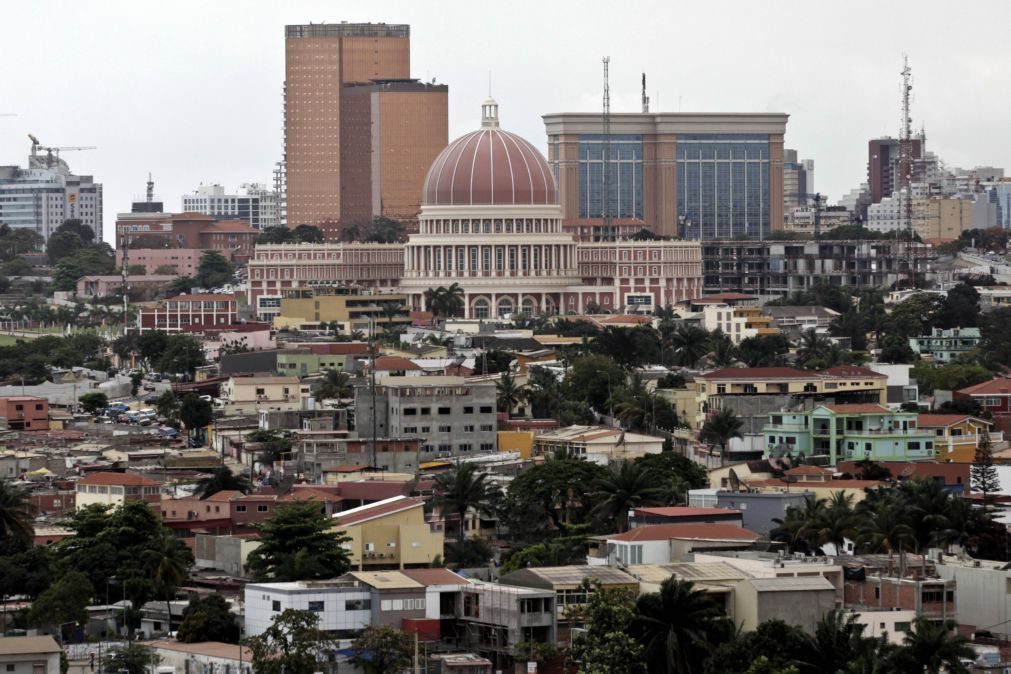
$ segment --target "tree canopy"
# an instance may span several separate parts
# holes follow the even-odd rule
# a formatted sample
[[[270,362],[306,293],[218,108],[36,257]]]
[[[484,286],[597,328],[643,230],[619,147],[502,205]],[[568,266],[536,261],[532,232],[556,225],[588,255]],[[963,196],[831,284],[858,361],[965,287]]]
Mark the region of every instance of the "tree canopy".
[[[260,546],[248,555],[247,567],[257,581],[273,581],[278,582],[332,578],[343,574],[351,568],[348,552],[342,545],[349,540],[342,532],[334,531],[319,502],[310,500],[293,502],[277,508],[269,520],[254,527],[260,534]]]

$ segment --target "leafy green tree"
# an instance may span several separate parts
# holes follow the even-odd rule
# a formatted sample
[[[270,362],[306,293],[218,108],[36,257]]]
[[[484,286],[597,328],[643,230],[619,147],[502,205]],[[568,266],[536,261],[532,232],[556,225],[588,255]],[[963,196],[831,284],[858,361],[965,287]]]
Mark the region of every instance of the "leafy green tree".
[[[516,357],[510,352],[498,349],[484,349],[480,355],[475,358],[474,375],[495,374],[503,372],[509,372],[511,365]]]
[[[169,294],[174,295],[185,295],[191,293],[193,288],[200,286],[199,280],[197,278],[190,276],[179,276],[169,285],[168,290]]]
[[[781,620],[774,619],[764,621],[753,631],[739,634],[720,643],[706,663],[704,671],[708,674],[722,674],[728,672],[747,672],[753,663],[764,659],[768,668],[762,671],[773,671],[789,667],[799,658],[805,656],[808,649],[808,637],[800,627],[789,625]]]
[[[497,411],[506,413],[511,416],[512,410],[523,401],[525,396],[524,387],[518,385],[512,374],[508,372],[504,372],[496,383],[497,401]]]
[[[617,390],[625,384],[625,373],[615,361],[605,356],[597,355],[590,355],[579,358],[573,362],[566,376],[563,387],[563,395],[565,399],[585,402],[599,412],[607,409],[607,405]]]
[[[292,238],[294,242],[303,243],[322,243],[324,240],[324,234],[320,228],[306,224],[300,224],[291,230]]]
[[[184,396],[179,407],[179,418],[185,426],[188,432],[192,435],[196,433],[198,429],[204,428],[213,421],[213,410],[210,402],[202,399],[197,394],[189,393]]]
[[[258,430],[246,435],[246,442],[260,445],[257,461],[262,464],[270,464],[281,459],[290,452],[292,445],[291,439],[276,429]]]
[[[206,365],[206,358],[201,342],[191,335],[180,334],[168,336],[163,350],[157,358],[157,369],[163,372],[192,374],[196,367]]]
[[[677,373],[667,373],[660,378],[657,382],[656,389],[683,389],[686,385],[686,380],[683,374]]]
[[[147,674],[160,664],[161,658],[154,650],[138,642],[132,642],[122,646],[113,646],[102,660],[101,667],[104,672],[120,674]]]
[[[262,229],[256,240],[256,244],[274,244],[291,243],[294,239],[294,231],[286,227],[278,226],[273,226]]]
[[[248,639],[248,645],[253,654],[252,665],[256,674],[287,674],[315,672],[324,668],[319,663],[329,660],[339,644],[336,638],[318,628],[318,613],[293,609],[287,609],[272,618],[271,626],[258,635]]]
[[[545,542],[525,547],[512,553],[499,569],[500,574],[504,575],[523,568],[576,565],[584,564],[586,559],[586,542],[587,538],[585,534],[578,534],[570,535],[566,534]],[[586,527],[573,527],[580,531]]]
[[[16,487],[14,483],[5,479],[0,479],[0,545],[3,550],[12,551],[26,549],[31,546],[34,534],[33,522],[34,518],[34,509],[27,497],[27,493]]]
[[[445,544],[445,565],[450,568],[462,569],[488,566],[493,556],[493,552],[490,546],[483,540],[479,538],[474,538]]]
[[[1007,339],[1011,332],[1011,308],[999,308],[980,315],[979,324],[982,338],[978,348],[994,362],[1007,366],[1011,366],[1011,339]]]
[[[155,363],[168,347],[169,335],[162,330],[143,331],[138,336],[132,333],[124,338],[126,342],[119,347],[125,351],[116,350],[118,354],[124,357],[135,351],[140,357],[149,362]],[[113,346],[117,348],[115,344],[119,343],[119,339]]]
[[[193,556],[186,544],[166,529],[161,529],[142,554],[142,562],[154,589],[155,594],[161,596],[166,602],[166,614],[169,618],[169,630],[171,630],[171,600],[177,588],[187,580],[189,568],[193,562]]]
[[[468,511],[473,510],[480,514],[493,512],[501,495],[500,488],[488,480],[488,474],[479,470],[477,464],[460,462],[448,471],[440,474],[436,477],[434,487],[435,497],[432,503],[442,511],[444,519],[448,515],[453,514],[457,523],[458,540],[463,540],[465,536],[465,524]]]
[[[370,243],[401,243],[406,241],[406,228],[403,222],[380,216],[373,218],[363,238],[363,242]]]
[[[741,341],[737,348],[737,357],[749,367],[766,367],[782,365],[785,363],[785,354],[789,353],[790,341],[783,335],[764,335],[762,336],[750,337]]]
[[[200,287],[211,288],[223,285],[231,281],[234,274],[234,265],[219,252],[215,250],[207,250],[201,257],[198,267],[196,277]]]
[[[131,385],[131,396],[136,396],[141,385],[143,381],[143,373],[139,372],[135,372],[130,375]]]
[[[907,340],[911,337],[918,337],[929,333],[931,326],[935,324],[942,305],[942,300],[935,295],[926,293],[917,293],[894,307],[889,315],[885,331],[890,336],[899,337]]]
[[[385,674],[405,671],[411,664],[413,660],[414,646],[413,639],[403,631],[388,625],[370,625],[362,631],[361,635],[352,642],[351,648],[355,653],[348,661],[361,668],[367,674]]]
[[[67,623],[85,624],[88,619],[87,607],[95,590],[85,574],[75,571],[70,571],[55,581],[52,586],[40,594],[32,604],[28,617],[29,623],[37,627],[58,627]]]
[[[240,634],[239,625],[226,600],[220,595],[213,594],[203,597],[194,597],[182,613],[182,621],[177,634],[178,641],[188,643],[211,641],[235,644],[239,642]]]
[[[729,409],[721,409],[704,422],[700,435],[701,440],[720,447],[721,453],[721,464],[725,462],[731,439],[742,437],[741,432],[744,423]]]
[[[664,502],[665,488],[655,474],[643,469],[642,465],[629,461],[623,461],[611,467],[607,475],[595,481],[590,496],[596,503],[592,514],[597,517],[608,527],[612,521],[616,524],[618,532],[623,532],[627,527],[629,510],[640,506],[659,505]]]
[[[955,362],[937,366],[926,363],[916,363],[912,369],[912,373],[923,392],[930,394],[937,390],[952,391],[960,389],[990,380],[993,375],[988,369],[979,365]]]
[[[342,544],[350,540],[340,532],[332,530],[330,522],[316,501],[302,501],[289,504],[278,508],[270,519],[254,526],[261,536],[259,547],[248,555],[247,568],[257,581],[268,580],[278,582],[332,578],[346,573],[350,567],[348,552]]]
[[[862,312],[857,309],[852,308],[838,315],[833,321],[829,329],[830,334],[836,337],[844,337],[850,339],[850,346],[853,351],[865,351],[868,346],[867,334],[868,330],[867,322]]]
[[[634,462],[647,472],[658,476],[662,482],[666,483],[675,478],[685,482],[691,490],[704,488],[709,485],[708,475],[704,467],[683,455],[673,451],[664,451],[658,454],[648,454],[634,460]]]
[[[83,245],[88,246],[94,243],[95,232],[91,226],[84,224],[82,220],[78,219],[67,219],[55,230],[54,234],[72,233],[78,236]]]
[[[703,671],[706,660],[717,645],[727,638],[733,627],[718,605],[702,591],[695,589],[693,583],[671,577],[661,583],[660,592],[641,595],[637,600],[630,632],[644,647],[644,655],[648,672],[660,674],[690,674]]]
[[[108,406],[108,398],[106,394],[101,392],[93,392],[83,394],[77,399],[81,410],[87,414],[96,414],[101,410]]]
[[[908,342],[908,338],[902,336],[897,334],[888,334],[881,341],[881,347],[880,361],[888,363],[912,363],[916,361],[916,356]]]
[[[973,490],[982,494],[985,507],[989,507],[993,495],[1000,492],[1000,483],[998,473],[993,460],[992,445],[988,431],[984,428],[979,431],[979,437],[973,462],[970,467],[970,481]]]
[[[52,586],[54,578],[54,561],[48,548],[36,546],[28,547],[6,541],[0,545],[0,599],[17,595],[26,595],[31,598],[35,598]]]
[[[591,587],[588,583],[584,583],[584,588],[588,593],[588,600],[579,617],[586,621],[586,630],[574,638],[572,646],[573,657],[579,664],[578,673],[583,674],[645,674],[648,670],[643,659],[643,646],[628,633],[634,617],[634,596],[630,591],[618,588]]]
[[[798,670],[794,665],[774,666],[770,663],[768,656],[763,655],[756,658],[746,670],[745,674],[799,674]]]
[[[245,475],[236,475],[226,466],[222,465],[213,469],[210,475],[198,479],[193,493],[202,500],[222,491],[238,491],[246,495],[251,489],[249,478]]]
[[[548,462],[521,471],[510,483],[500,511],[500,521],[504,522],[513,534],[527,541],[536,542],[552,537],[569,526],[589,523],[593,503],[590,494],[593,490],[595,481],[606,474],[606,469],[597,464],[577,459],[549,460]]]
[[[69,231],[65,231],[52,234],[49,239],[46,246],[46,252],[50,263],[54,265],[65,258],[73,256],[76,252],[82,248],[84,244],[80,237],[77,233]]]
[[[173,419],[179,411],[179,402],[174,393],[170,390],[165,390],[158,398],[155,404],[157,414],[167,419]]]
[[[632,328],[608,326],[599,333],[592,343],[593,351],[609,358],[623,367],[629,368],[640,366],[647,363],[657,363],[660,359],[660,344],[658,335],[652,327],[646,326],[639,326]]]
[[[979,298],[979,292],[972,286],[965,283],[960,283],[948,291],[947,295],[941,303],[934,319],[934,326],[946,329],[972,327],[976,327],[980,315]]]

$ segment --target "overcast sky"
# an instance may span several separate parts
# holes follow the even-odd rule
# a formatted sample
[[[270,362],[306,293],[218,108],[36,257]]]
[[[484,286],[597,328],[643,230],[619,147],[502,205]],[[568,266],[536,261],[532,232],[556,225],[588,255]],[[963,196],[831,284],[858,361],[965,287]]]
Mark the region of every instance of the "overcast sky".
[[[646,72],[653,109],[710,112],[788,112],[787,145],[816,162],[815,188],[835,200],[865,179],[867,139],[899,133],[901,56],[908,53],[914,76],[913,125],[926,127],[928,147],[951,166],[1011,165],[1011,134],[1007,133],[1011,54],[1007,39],[1011,2],[729,2],[459,1],[186,1],[36,1],[0,3],[0,112],[18,115],[0,118],[0,164],[26,164],[31,132],[45,145],[96,145],[98,150],[64,154],[75,173],[92,174],[104,184],[105,236],[109,240],[115,215],[142,193],[150,170],[168,210],[180,210],[182,196],[202,183],[220,183],[233,192],[243,182],[268,182],[281,152],[284,24],[317,22],[400,22],[411,24],[413,77],[449,84],[450,138],[476,128],[489,76],[504,127],[525,136],[543,150],[546,144],[541,114],[560,111],[598,111],[601,105],[601,56],[611,57],[612,111],[638,111],[640,73]]]

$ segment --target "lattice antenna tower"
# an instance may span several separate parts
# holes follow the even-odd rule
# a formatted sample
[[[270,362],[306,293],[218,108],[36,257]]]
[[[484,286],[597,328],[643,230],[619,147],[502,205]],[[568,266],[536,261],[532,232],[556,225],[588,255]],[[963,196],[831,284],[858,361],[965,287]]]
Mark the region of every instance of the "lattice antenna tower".
[[[911,70],[908,64],[908,57],[904,56],[903,60],[902,79],[902,113],[899,150],[899,174],[900,184],[903,188],[904,202],[902,206],[903,226],[907,239],[906,247],[907,259],[907,271],[911,288],[915,283],[915,274],[913,252],[913,216],[912,193],[913,145],[912,122],[910,107],[912,87]]]
[[[602,180],[603,184],[602,201],[602,219],[605,240],[616,239],[613,229],[613,221],[610,202],[611,192],[611,130],[609,76],[609,57],[605,56],[602,60],[603,68],[603,106],[602,115],[603,137],[602,164]]]

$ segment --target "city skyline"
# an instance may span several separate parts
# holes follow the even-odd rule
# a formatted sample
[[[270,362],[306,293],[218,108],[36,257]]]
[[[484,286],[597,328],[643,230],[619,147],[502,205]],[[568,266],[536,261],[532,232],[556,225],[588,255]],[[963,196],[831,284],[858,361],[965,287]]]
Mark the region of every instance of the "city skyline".
[[[115,213],[128,210],[131,199],[142,194],[149,170],[167,210],[180,210],[182,197],[202,183],[220,183],[233,192],[243,182],[267,182],[282,151],[282,84],[284,76],[284,25],[293,23],[355,21],[408,23],[412,33],[411,75],[450,86],[449,135],[451,140],[474,127],[476,105],[490,90],[502,106],[503,126],[530,140],[546,156],[547,139],[541,115],[555,112],[600,110],[602,56],[610,55],[612,111],[639,111],[640,74],[645,70],[652,111],[783,112],[791,115],[785,144],[818,166],[816,188],[833,202],[866,179],[867,140],[898,133],[901,58],[908,53],[914,74],[914,127],[926,127],[928,147],[952,166],[1005,165],[1011,144],[982,131],[998,123],[1007,76],[995,71],[1002,59],[986,46],[999,43],[1000,16],[1011,8],[994,7],[986,23],[947,22],[943,41],[937,35],[942,9],[931,3],[875,6],[873,25],[859,4],[815,29],[804,4],[780,3],[774,16],[765,8],[729,2],[710,7],[655,8],[643,2],[620,10],[598,3],[572,4],[489,6],[476,16],[467,4],[441,5],[437,16],[426,4],[387,2],[347,9],[326,3],[304,2],[278,8],[268,3],[224,3],[211,6],[105,3],[88,9],[62,2],[5,8],[0,34],[19,67],[9,69],[2,112],[18,115],[0,118],[0,164],[26,164],[31,132],[48,145],[96,145],[99,149],[64,155],[74,172],[93,176],[105,185],[105,232],[108,239]],[[901,21],[905,34],[871,45],[859,32]],[[731,49],[712,49],[714,20]],[[23,27],[45,25],[46,40]]]

